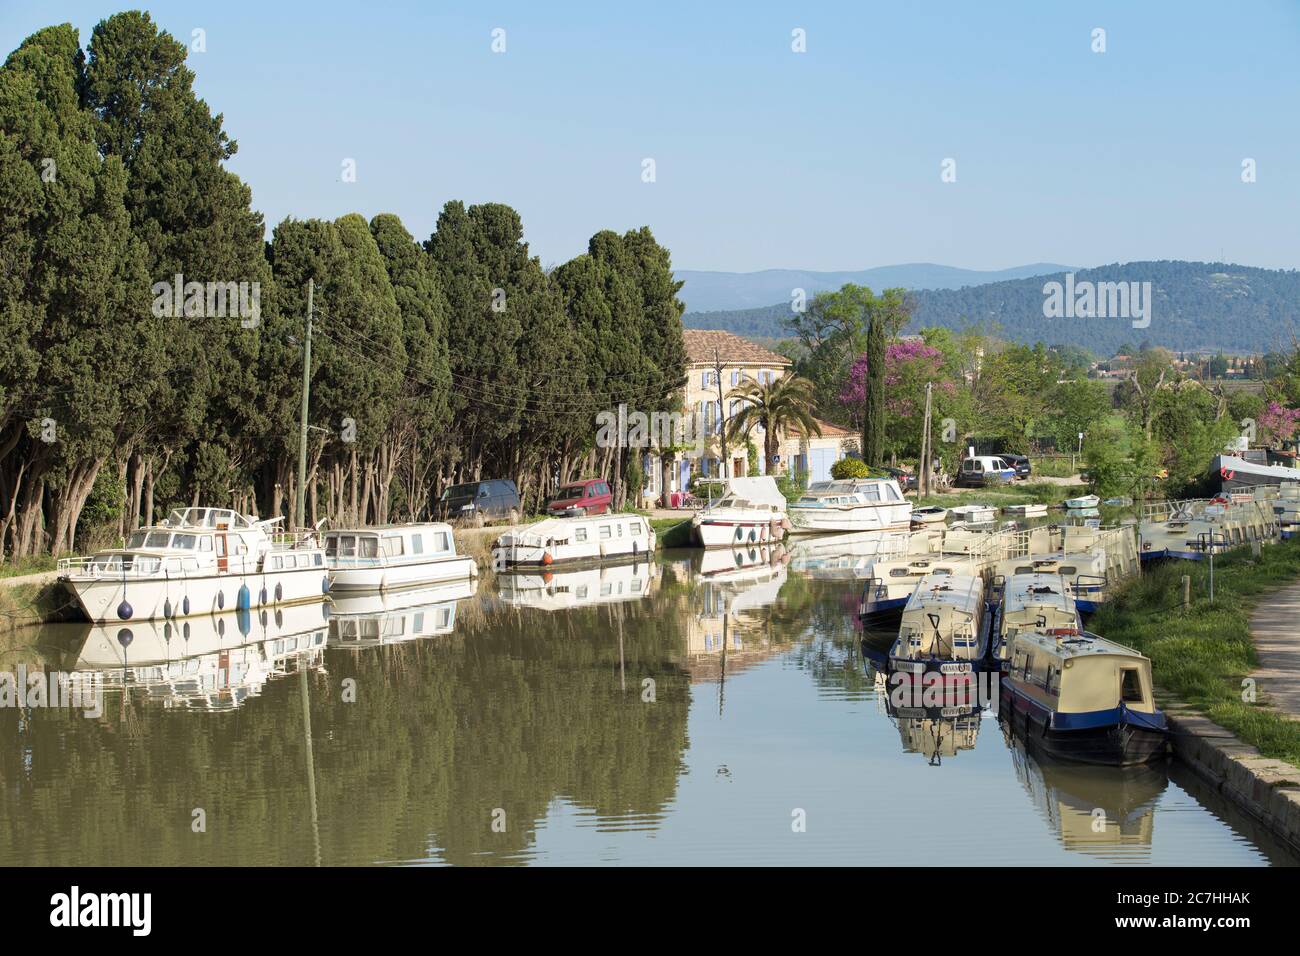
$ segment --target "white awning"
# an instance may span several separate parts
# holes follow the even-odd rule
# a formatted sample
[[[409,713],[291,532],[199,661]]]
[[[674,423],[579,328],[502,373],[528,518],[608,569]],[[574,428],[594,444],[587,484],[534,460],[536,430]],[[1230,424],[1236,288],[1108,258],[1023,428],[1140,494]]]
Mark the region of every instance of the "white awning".
[[[786,507],[786,498],[780,491],[774,478],[770,476],[761,476],[757,477],[739,477],[727,479],[727,492],[756,505],[771,506],[784,514]]]

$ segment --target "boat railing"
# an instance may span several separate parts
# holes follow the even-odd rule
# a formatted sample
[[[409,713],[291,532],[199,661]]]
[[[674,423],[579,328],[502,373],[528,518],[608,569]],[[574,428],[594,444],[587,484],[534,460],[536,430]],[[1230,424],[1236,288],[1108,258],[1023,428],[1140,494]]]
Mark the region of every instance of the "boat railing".
[[[92,556],[59,558],[56,565],[56,573],[81,576],[117,579],[133,579],[184,578],[193,573],[199,573],[202,569],[195,558],[157,557],[151,555],[134,558],[128,567],[121,562],[112,565],[106,558]],[[179,567],[168,566],[168,561],[179,561]]]
[[[278,551],[317,548],[321,547],[321,540],[318,532],[314,530],[297,530],[293,531],[280,531],[268,534],[272,550]]]

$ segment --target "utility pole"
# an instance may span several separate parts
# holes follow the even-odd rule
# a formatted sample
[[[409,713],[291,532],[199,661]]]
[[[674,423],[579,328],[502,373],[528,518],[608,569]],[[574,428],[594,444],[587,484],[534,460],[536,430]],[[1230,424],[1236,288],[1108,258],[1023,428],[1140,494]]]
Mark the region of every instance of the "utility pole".
[[[931,493],[930,480],[930,460],[932,456],[931,440],[932,406],[932,383],[927,382],[926,386],[921,451],[920,460],[918,464],[918,499],[926,497]]]
[[[308,294],[308,306],[304,355],[301,412],[299,460],[298,469],[298,487],[296,509],[296,527],[302,530],[305,526],[306,472],[307,456],[308,413],[311,366],[311,347],[313,316],[314,279],[309,279]]]
[[[722,460],[722,479],[730,477],[729,459],[726,441],[726,417],[721,380],[722,376],[722,365],[717,348],[714,347],[714,368],[719,407],[719,436]]]

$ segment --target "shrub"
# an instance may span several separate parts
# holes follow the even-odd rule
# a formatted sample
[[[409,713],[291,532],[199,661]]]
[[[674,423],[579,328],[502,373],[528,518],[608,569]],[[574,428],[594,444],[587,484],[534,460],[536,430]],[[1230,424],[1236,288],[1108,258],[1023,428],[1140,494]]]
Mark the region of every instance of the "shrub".
[[[831,469],[831,477],[837,480],[867,478],[872,476],[870,467],[863,461],[857,458],[844,458],[834,464]]]

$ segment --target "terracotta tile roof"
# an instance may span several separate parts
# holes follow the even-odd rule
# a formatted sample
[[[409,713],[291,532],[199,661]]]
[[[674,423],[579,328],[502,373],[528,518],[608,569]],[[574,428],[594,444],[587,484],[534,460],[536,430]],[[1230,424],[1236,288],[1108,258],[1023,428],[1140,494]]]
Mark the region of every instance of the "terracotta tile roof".
[[[769,365],[776,367],[787,367],[793,364],[789,359],[726,330],[711,330],[685,329],[683,335],[688,363],[692,365],[708,365],[714,363],[714,350],[725,365],[747,364]]]
[[[821,419],[816,419],[822,430],[822,437],[844,437],[851,436],[856,437],[858,433],[826,421]]]

